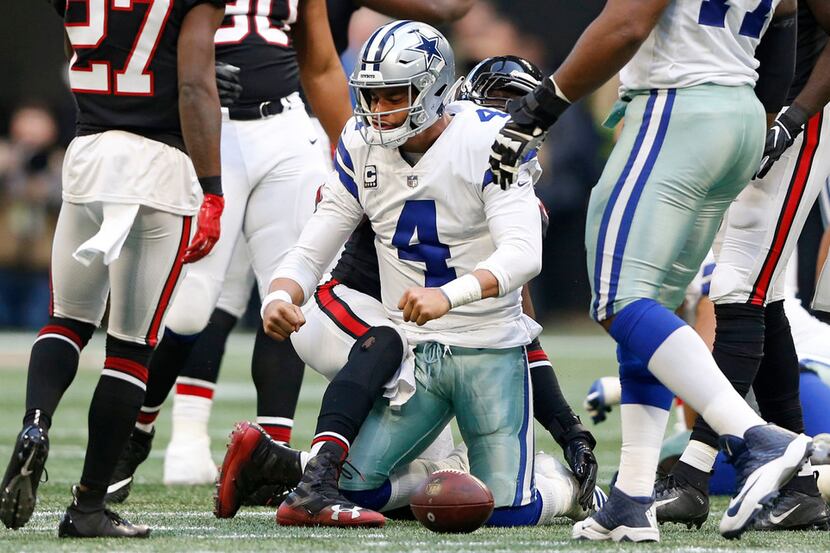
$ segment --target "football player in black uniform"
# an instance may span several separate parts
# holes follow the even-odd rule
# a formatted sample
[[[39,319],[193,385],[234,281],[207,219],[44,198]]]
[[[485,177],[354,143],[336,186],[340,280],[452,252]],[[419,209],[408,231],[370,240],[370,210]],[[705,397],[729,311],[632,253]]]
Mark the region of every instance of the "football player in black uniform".
[[[326,160],[317,143],[320,137],[310,121],[299,92],[301,82],[307,99],[330,139],[336,139],[351,111],[346,81],[328,29],[325,0],[273,0],[269,2],[241,1],[229,6],[215,40],[220,74],[235,66],[241,86],[240,95],[223,112],[222,155],[225,193],[229,204],[222,217],[223,235],[211,256],[189,270],[172,305],[166,322],[167,330],[152,360],[148,390],[133,435],[111,483],[109,501],[125,499],[136,467],[149,454],[155,418],[183,368],[188,368],[179,380],[179,391],[174,408],[174,444],[166,452],[164,478],[165,483],[188,484],[214,482],[217,468],[210,455],[207,425],[218,364],[196,365],[189,363],[191,354],[204,360],[204,354],[217,352],[214,345],[202,353],[199,335],[206,327],[225,287],[248,289],[236,295],[242,299],[236,314],[244,312],[251,285],[244,271],[232,273],[241,277],[241,282],[227,282],[231,262],[252,266],[261,290],[266,290],[272,273],[287,249],[293,246],[314,207],[314,192],[325,177]],[[277,439],[288,442],[297,394],[285,398],[280,390],[300,387],[304,366],[288,344],[278,344],[259,332],[254,346],[252,372],[258,391],[257,418]],[[213,316],[214,325],[227,326],[227,317]],[[190,417],[190,424],[178,424],[182,411]],[[235,250],[242,250],[242,260],[235,256]]]
[[[769,113],[775,120],[768,132],[758,177],[731,206],[728,214],[742,221],[740,232],[756,231],[757,244],[742,234],[739,240],[732,240],[732,225],[727,228],[718,265],[729,261],[735,288],[729,291],[718,280],[720,267],[713,273],[712,292],[720,285],[719,297],[714,299],[717,324],[713,355],[730,381],[742,395],[753,389],[763,418],[797,433],[805,432],[799,393],[799,365],[788,319],[784,311],[783,284],[784,270],[815,200],[830,175],[830,46],[830,3],[820,0],[801,0],[798,8],[795,74],[788,92],[786,82],[780,88],[781,101],[766,110],[775,112],[782,103],[788,107],[779,113]],[[657,521],[701,525],[709,515],[709,482],[717,451],[717,436],[699,416],[688,445],[670,474],[656,483]],[[781,489],[781,494],[761,510],[750,526],[757,530],[830,529],[830,511],[820,495],[809,460],[798,475]],[[822,292],[820,284],[815,296],[820,299]]]
[[[75,53],[69,68],[70,83],[79,107],[77,135],[68,149],[64,164],[63,203],[53,242],[51,320],[40,332],[31,352],[23,426],[0,488],[0,517],[7,528],[21,528],[30,518],[35,506],[37,489],[48,454],[48,431],[59,400],[76,374],[80,352],[102,320],[108,299],[110,304],[104,367],[90,405],[88,445],[80,483],[72,488],[74,498],[59,525],[60,537],[146,537],[150,528],[132,524],[105,508],[104,497],[115,463],[128,438],[145,393],[149,360],[163,327],[163,317],[182,273],[182,265],[207,255],[218,238],[223,204],[220,163],[220,125],[219,102],[214,76],[213,36],[222,19],[225,0],[157,0],[151,3],[98,1],[53,3],[64,19],[67,36]],[[189,246],[192,216],[198,212],[198,228]],[[197,178],[204,194],[201,198],[196,186]]]
[[[318,288],[314,300],[320,311],[306,314],[306,331],[291,335],[298,353],[314,368],[333,380],[323,398],[312,454],[340,436],[352,443],[384,385],[397,371],[403,351],[397,332],[385,326],[372,326],[360,320],[362,298],[372,298],[379,304],[381,295],[375,239],[371,226],[364,221],[351,236],[331,274],[332,280]],[[222,518],[233,516],[241,504],[249,503],[248,496],[266,486],[294,487],[299,481],[305,456],[270,441],[265,433],[255,425],[243,423],[233,432],[217,486],[215,515]],[[586,509],[592,504],[598,466],[592,452],[595,441],[565,400],[549,360],[537,339],[528,346],[528,359],[533,387],[534,415],[563,449],[567,461],[579,483],[579,502]],[[512,55],[486,59],[472,70],[459,92],[459,99],[471,101],[483,106],[502,109],[507,99],[525,94],[540,82],[542,74],[533,64]],[[326,502],[340,502],[343,509],[351,503],[338,494],[332,475],[339,473],[339,464],[333,472],[329,464],[318,463],[302,477],[308,492],[323,495]],[[351,337],[352,347],[335,356],[332,351],[349,341],[308,331],[312,319],[321,313]],[[529,293],[525,286],[523,301],[525,313],[533,314]],[[540,203],[543,228],[547,228],[547,212]],[[324,353],[318,349],[321,339],[329,345]],[[330,367],[338,358],[342,359],[340,366]],[[329,522],[321,519],[316,522],[324,525]],[[346,298],[354,297],[351,305]]]

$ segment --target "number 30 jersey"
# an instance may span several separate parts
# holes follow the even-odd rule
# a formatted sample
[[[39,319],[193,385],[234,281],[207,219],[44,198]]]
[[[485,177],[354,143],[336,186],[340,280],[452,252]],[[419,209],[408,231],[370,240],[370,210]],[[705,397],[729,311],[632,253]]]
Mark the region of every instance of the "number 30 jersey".
[[[246,107],[277,100],[299,90],[299,67],[290,32],[297,19],[299,2],[308,0],[237,0],[228,3],[223,23],[215,35],[216,59],[240,68],[239,76],[243,92],[234,104],[238,107]]]
[[[134,0],[53,0],[56,9],[64,18],[66,32],[74,50],[69,70],[69,82],[79,108],[77,135],[82,136],[112,130],[124,130],[147,137],[184,150],[178,111],[177,44],[181,26],[187,12],[196,5],[206,2],[223,8],[226,0],[154,0],[149,2]]]
[[[335,169],[324,187],[322,200],[294,248],[274,274],[274,278],[291,278],[303,287],[306,299],[310,297],[323,272],[365,213],[375,234],[383,303],[391,319],[402,326],[413,344],[433,340],[444,344],[468,347],[504,348],[527,344],[542,329],[521,312],[520,288],[539,271],[541,264],[541,221],[533,184],[541,172],[535,157],[523,165],[517,184],[504,191],[493,183],[488,164],[490,145],[507,118],[503,113],[464,102],[466,108],[456,114],[442,134],[413,167],[403,159],[399,150],[365,145],[354,118],[348,122],[337,147]],[[412,323],[404,323],[398,303],[406,289],[413,287],[438,287],[479,268],[489,270],[499,282],[499,296],[478,301],[452,310],[447,314],[420,327]]]
[[[774,9],[781,0],[671,0],[654,29],[635,55],[620,72],[621,94],[628,90],[641,90],[689,87],[705,83],[729,86],[754,85],[758,77],[756,70],[759,64],[754,56],[756,48],[771,19]]]

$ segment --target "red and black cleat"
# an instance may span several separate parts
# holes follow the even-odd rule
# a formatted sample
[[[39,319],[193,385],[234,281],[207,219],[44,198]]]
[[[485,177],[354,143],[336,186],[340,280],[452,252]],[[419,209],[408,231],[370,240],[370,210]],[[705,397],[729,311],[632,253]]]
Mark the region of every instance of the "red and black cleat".
[[[261,427],[252,422],[242,422],[237,424],[231,435],[230,440],[217,482],[214,500],[214,515],[218,518],[233,518],[240,506],[251,503],[250,499],[266,486],[270,487],[274,490],[272,494],[280,497],[279,488],[286,491],[296,486],[302,475],[300,460],[300,452],[280,444],[271,439]]]
[[[382,527],[385,523],[385,517],[380,513],[360,507],[342,496],[338,488],[338,481],[345,456],[345,449],[329,441],[316,456],[309,460],[301,481],[280,506],[276,515],[277,524],[286,526],[376,527]]]

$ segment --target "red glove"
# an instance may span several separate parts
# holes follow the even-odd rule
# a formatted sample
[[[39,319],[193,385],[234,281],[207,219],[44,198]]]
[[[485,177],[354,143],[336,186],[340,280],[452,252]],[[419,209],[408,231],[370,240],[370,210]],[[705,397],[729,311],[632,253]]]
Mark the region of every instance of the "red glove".
[[[220,237],[220,220],[224,207],[224,197],[214,194],[205,194],[198,216],[196,234],[185,252],[183,259],[183,263],[191,263],[199,260],[208,255]]]

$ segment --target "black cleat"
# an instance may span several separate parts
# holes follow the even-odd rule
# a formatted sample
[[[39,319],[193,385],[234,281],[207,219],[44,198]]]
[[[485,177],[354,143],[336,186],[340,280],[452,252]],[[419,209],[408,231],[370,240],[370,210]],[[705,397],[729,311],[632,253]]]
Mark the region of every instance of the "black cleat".
[[[152,447],[152,442],[155,432],[155,427],[149,433],[134,427],[130,438],[118,461],[105,498],[107,503],[120,503],[126,500],[131,490],[134,474],[140,464],[144,462],[148,457]]]
[[[258,424],[243,422],[237,425],[232,433],[216,486],[216,492],[214,498],[214,515],[218,518],[233,518],[241,505],[279,505],[291,490],[299,483],[302,473],[300,452],[274,441]]]
[[[0,518],[8,529],[18,529],[24,526],[29,520],[35,508],[37,497],[37,491],[49,452],[49,442],[45,429],[35,425],[29,425],[22,430],[17,439],[13,453],[6,470],[0,490]]]
[[[385,516],[372,510],[362,508],[344,497],[339,490],[338,483],[346,453],[342,447],[329,442],[323,446],[318,454],[309,460],[300,482],[279,507],[277,513],[277,524],[284,526],[324,526],[347,527],[382,527],[385,523]]]
[[[265,484],[241,499],[241,506],[265,506],[278,507],[287,497],[294,487],[288,488],[283,485],[275,485]]]
[[[686,525],[690,530],[693,526],[699,529],[707,520],[709,512],[709,495],[701,491],[685,480],[671,473],[655,482],[655,498],[656,514],[658,523],[672,522]]]
[[[765,505],[752,521],[749,528],[754,530],[767,531],[802,530],[830,530],[830,510],[820,495],[810,495],[800,491],[784,488],[778,497],[773,500],[769,505]]]
[[[73,490],[74,501],[67,509],[59,525],[58,536],[62,538],[84,538],[107,537],[134,538],[147,538],[151,531],[147,525],[135,525],[122,518],[116,513],[107,509],[102,505],[98,508],[87,510],[81,508],[78,504],[78,496],[79,492],[76,485]]]

